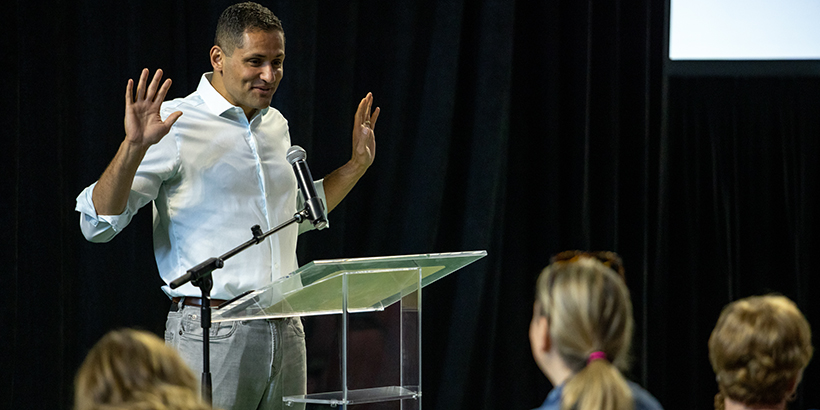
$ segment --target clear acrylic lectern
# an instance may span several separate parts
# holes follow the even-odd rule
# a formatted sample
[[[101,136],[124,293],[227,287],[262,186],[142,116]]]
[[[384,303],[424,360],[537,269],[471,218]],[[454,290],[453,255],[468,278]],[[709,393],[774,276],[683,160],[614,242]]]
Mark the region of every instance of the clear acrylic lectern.
[[[340,315],[339,350],[338,387],[328,392],[311,392],[293,395],[284,390],[284,402],[289,405],[300,403],[322,405],[333,407],[401,400],[401,409],[421,409],[421,288],[485,256],[487,251],[463,252],[314,261],[261,289],[250,292],[213,311],[212,322],[218,322],[299,316]],[[350,367],[364,358],[381,354],[380,349],[392,350],[396,357],[383,360],[395,363],[396,375],[379,375],[368,382],[361,382],[352,376],[363,372]],[[390,308],[398,318],[394,326],[398,341],[384,341],[384,331],[371,332],[357,320],[358,313],[384,311],[397,302],[397,306]],[[380,364],[364,370],[371,373],[388,367]],[[308,357],[312,351],[308,346]]]

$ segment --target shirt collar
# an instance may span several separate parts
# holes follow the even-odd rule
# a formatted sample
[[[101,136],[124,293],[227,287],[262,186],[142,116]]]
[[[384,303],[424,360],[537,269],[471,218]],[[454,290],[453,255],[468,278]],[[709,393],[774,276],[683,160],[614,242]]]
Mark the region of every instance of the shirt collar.
[[[222,116],[227,112],[241,111],[241,109],[237,110],[233,109],[238,108],[229,102],[215,89],[211,83],[213,72],[207,72],[202,75],[197,91],[210,111],[215,115]],[[266,107],[258,112],[251,120],[252,120],[260,115],[264,115],[268,111],[270,107]],[[242,115],[244,118],[244,113]]]

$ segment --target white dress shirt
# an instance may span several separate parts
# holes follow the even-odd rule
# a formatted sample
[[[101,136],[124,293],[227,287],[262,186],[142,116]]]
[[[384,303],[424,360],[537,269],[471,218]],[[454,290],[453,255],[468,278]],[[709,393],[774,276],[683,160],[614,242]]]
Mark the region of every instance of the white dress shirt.
[[[162,104],[161,115],[164,119],[173,111],[183,111],[182,115],[163,139],[148,150],[136,173],[126,209],[122,214],[114,216],[97,215],[92,201],[93,183],[78,196],[76,210],[81,213],[80,224],[84,236],[91,242],[107,242],[128,225],[134,214],[143,206],[153,201],[155,257],[161,277],[167,283],[162,289],[170,296],[200,296],[200,290],[189,283],[173,290],[166,285],[209,257],[219,256],[252,238],[250,227],[257,224],[266,231],[292,218],[301,203],[293,170],[286,158],[286,152],[291,145],[287,121],[275,108],[260,110],[249,122],[241,108],[232,105],[209,84],[212,73],[205,73],[195,93]],[[229,299],[245,291],[259,288],[298,268],[295,252],[299,227],[293,224],[226,261],[224,267],[213,272],[214,286],[210,296],[217,299]],[[318,195],[327,204],[321,179],[315,183]]]

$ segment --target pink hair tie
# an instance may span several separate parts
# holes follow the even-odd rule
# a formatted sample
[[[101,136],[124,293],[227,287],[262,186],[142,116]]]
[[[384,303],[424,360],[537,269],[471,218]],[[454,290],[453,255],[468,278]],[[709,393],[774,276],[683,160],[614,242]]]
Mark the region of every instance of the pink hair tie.
[[[588,357],[587,364],[588,364],[595,360],[600,359],[607,360],[606,354],[602,351],[596,351],[591,353]]]

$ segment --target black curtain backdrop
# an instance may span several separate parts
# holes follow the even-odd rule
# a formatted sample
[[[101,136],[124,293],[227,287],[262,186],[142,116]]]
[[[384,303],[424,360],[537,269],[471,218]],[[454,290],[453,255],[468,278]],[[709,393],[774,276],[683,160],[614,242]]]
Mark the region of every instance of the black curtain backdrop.
[[[817,330],[820,317],[820,306],[814,296],[818,283],[818,268],[812,261],[820,244],[818,214],[820,137],[820,78],[672,78],[669,82],[669,133],[662,137],[663,160],[660,172],[658,235],[651,283],[649,334],[650,375],[661,383],[654,390],[669,403],[681,403],[687,408],[702,407],[704,391],[714,390],[714,376],[709,372],[708,351],[704,347],[715,322],[716,314],[727,301],[755,294],[780,293],[794,300]],[[818,408],[820,395],[815,387],[820,383],[820,367],[815,361],[807,368],[795,408]]]
[[[623,256],[635,308],[634,363],[630,377],[647,387],[669,409],[710,408],[717,388],[708,361],[706,342],[723,304],[740,297],[776,291],[792,298],[816,326],[820,307],[811,296],[817,283],[812,251],[818,250],[818,154],[820,78],[663,78],[663,2],[482,1],[264,1],[285,23],[287,56],[285,76],[272,104],[289,119],[292,141],[306,148],[314,176],[328,173],[349,159],[352,117],[357,101],[371,90],[381,110],[376,163],[344,202],[330,215],[332,228],[300,237],[299,260],[487,249],[489,257],[426,288],[424,298],[424,407],[431,409],[530,409],[540,404],[551,386],[532,361],[527,336],[535,278],[553,253],[572,248],[616,250]],[[163,68],[174,81],[169,98],[190,94],[206,70],[216,18],[231,1],[7,1],[0,19],[5,65],[0,79],[4,152],[2,188],[3,268],[0,409],[71,408],[73,375],[90,347],[109,329],[138,326],[161,334],[168,305],[153,259],[150,210],[145,208],[111,244],[91,244],[82,239],[74,206],[76,195],[99,176],[121,142],[125,83],[143,68]],[[815,362],[807,370],[795,408],[820,407],[820,373]]]

